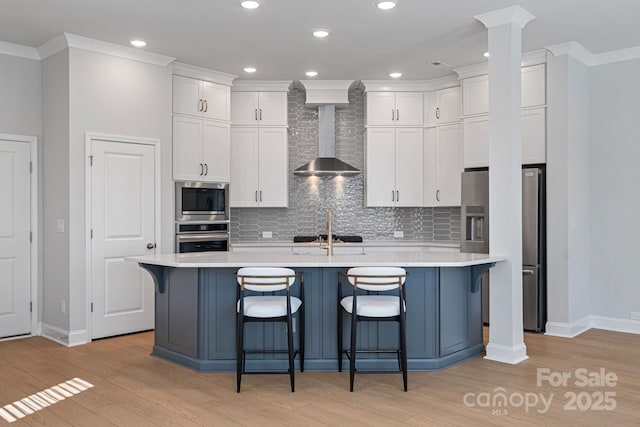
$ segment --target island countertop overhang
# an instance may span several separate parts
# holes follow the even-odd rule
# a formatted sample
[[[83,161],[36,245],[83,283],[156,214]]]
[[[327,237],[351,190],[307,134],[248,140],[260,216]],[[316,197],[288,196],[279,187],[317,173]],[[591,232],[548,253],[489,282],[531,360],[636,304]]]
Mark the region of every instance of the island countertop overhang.
[[[257,266],[268,267],[349,267],[372,266],[424,267],[464,267],[505,261],[506,257],[487,254],[467,253],[429,252],[410,252],[358,254],[344,254],[329,256],[322,255],[292,254],[277,252],[202,252],[198,253],[166,254],[130,257],[126,260],[143,264],[179,268],[196,268],[247,267]]]

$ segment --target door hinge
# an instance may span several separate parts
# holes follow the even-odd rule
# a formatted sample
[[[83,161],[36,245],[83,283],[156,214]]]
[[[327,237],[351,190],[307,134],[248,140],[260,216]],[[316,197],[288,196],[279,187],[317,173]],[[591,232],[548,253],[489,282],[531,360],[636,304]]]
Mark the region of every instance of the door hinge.
[[[30,302],[30,312],[34,311],[33,310],[33,304],[31,300]]]
[[[32,173],[33,171],[33,163],[34,162],[30,161],[29,166],[29,172]]]
[[[92,301],[90,304],[91,313],[92,312],[94,311],[94,305]]]
[[[94,229],[91,229],[90,232],[90,238],[93,239],[93,233],[94,235],[93,230]]]
[[[93,166],[93,157],[95,156],[91,155],[90,154],[89,159],[90,166]]]

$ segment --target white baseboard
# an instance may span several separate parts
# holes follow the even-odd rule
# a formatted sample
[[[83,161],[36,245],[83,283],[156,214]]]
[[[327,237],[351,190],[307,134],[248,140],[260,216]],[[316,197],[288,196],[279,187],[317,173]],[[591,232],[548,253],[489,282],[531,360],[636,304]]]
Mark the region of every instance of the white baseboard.
[[[486,348],[486,354],[485,359],[511,364],[517,364],[529,358],[526,353],[526,347],[524,343],[514,346],[507,346],[493,343],[489,343]]]
[[[545,335],[569,338],[573,338],[583,333],[592,328],[591,316],[587,316],[570,323],[547,322],[545,328]]]
[[[610,317],[591,315],[591,323],[593,328],[628,333],[640,334],[640,321],[631,319],[617,318],[612,318]]]
[[[91,341],[86,330],[68,331],[58,327],[44,323],[40,323],[40,328],[41,336],[68,347],[85,344]]]

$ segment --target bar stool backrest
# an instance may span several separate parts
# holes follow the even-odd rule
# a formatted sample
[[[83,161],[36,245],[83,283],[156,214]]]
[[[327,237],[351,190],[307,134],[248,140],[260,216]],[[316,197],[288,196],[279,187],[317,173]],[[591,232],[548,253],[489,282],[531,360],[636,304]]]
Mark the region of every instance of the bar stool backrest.
[[[294,284],[297,276],[294,270],[288,268],[276,267],[245,267],[239,269],[236,274],[238,284],[242,287],[247,290],[259,292],[272,292],[286,289]]]
[[[397,267],[354,267],[347,270],[347,276],[350,283],[359,289],[370,291],[387,291],[396,289],[405,282],[407,273],[403,268]]]

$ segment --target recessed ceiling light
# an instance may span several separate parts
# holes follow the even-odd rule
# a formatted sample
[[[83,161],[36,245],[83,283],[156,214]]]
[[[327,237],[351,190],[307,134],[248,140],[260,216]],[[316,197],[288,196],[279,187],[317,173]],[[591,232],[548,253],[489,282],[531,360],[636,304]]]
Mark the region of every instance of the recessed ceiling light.
[[[402,76],[402,73],[397,72],[393,72],[388,75],[393,78],[398,78]]]
[[[387,10],[392,9],[397,6],[398,0],[377,0],[375,3],[378,8],[383,10]]]
[[[318,75],[318,72],[314,71],[307,71],[305,74],[309,77],[314,77]]]
[[[132,45],[136,47],[142,47],[146,46],[146,42],[142,40],[132,40],[130,41],[131,45]]]
[[[489,56],[489,52],[484,52],[483,55],[484,57],[488,58]]]
[[[250,9],[254,9],[258,8],[261,4],[261,0],[240,0],[239,3],[243,8]]]
[[[318,29],[320,30],[315,30],[312,35],[318,38],[323,38],[328,36],[329,35],[329,31],[328,30]]]
[[[257,71],[256,68],[252,67],[245,67],[243,70],[248,73],[253,73]]]

